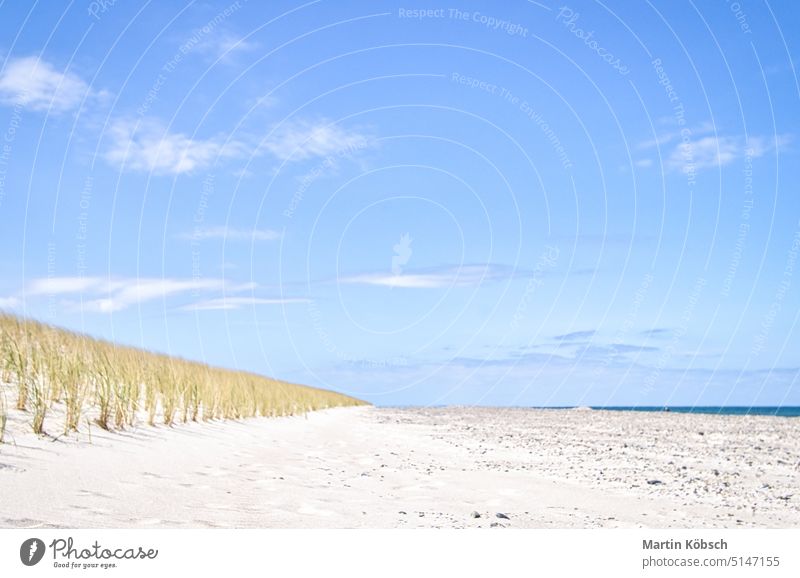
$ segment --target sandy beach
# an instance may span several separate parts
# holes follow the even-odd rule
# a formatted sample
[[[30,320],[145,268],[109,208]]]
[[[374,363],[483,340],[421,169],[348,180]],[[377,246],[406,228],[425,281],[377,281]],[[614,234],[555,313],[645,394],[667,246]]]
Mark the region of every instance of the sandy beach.
[[[144,426],[121,432],[92,431],[54,439],[12,429],[0,451],[0,527],[160,528],[432,528],[799,527],[800,518],[800,420],[758,416],[728,416],[599,411],[466,408],[402,409],[362,407],[333,409],[293,417],[154,427]]]

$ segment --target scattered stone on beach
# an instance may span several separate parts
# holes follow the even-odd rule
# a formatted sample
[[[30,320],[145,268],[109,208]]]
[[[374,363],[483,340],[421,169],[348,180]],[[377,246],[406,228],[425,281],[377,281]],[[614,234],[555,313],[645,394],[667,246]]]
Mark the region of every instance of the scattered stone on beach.
[[[191,439],[181,428],[152,431],[165,450],[147,453],[148,468],[170,478],[141,480],[141,460],[131,460],[125,435],[107,436],[84,452],[85,440],[60,438],[58,445],[27,432],[15,451],[3,452],[0,461],[0,523],[29,527],[48,519],[62,526],[118,525],[135,527],[139,518],[160,519],[167,526],[211,525],[205,521],[179,518],[195,498],[182,488],[202,485],[214,510],[214,525],[231,527],[274,522],[296,527],[428,527],[479,528],[582,527],[722,528],[741,527],[787,528],[800,527],[800,421],[768,416],[705,416],[697,414],[598,411],[590,414],[555,410],[464,408],[361,408],[309,414],[309,423],[278,420],[252,420],[247,427],[232,424]],[[89,489],[113,495],[121,478],[165,494],[165,501],[144,499],[134,505],[109,499],[107,514],[93,513],[95,498],[78,492]],[[242,509],[240,498],[256,482],[269,491],[249,509]],[[108,461],[113,476],[99,470],[88,489],[82,471]],[[66,471],[67,489],[54,487],[41,472]],[[306,503],[316,505],[323,487],[331,504],[348,504],[340,509],[303,508]],[[77,496],[74,501],[53,507],[59,492]],[[26,503],[32,493],[55,497],[35,504]],[[331,431],[341,431],[343,446],[329,444]],[[213,461],[221,475],[208,476],[206,466]],[[29,453],[40,447],[47,448],[47,459]],[[205,451],[185,452],[184,440]],[[390,510],[405,502],[418,510]],[[481,511],[464,510],[470,504],[481,504]],[[162,512],[167,499],[174,510]],[[276,519],[274,510],[287,512]]]

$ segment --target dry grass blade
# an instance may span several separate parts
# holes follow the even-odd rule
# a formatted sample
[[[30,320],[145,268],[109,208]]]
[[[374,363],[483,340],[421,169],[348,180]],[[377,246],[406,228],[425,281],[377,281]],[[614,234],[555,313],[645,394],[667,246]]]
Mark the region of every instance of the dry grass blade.
[[[135,424],[138,416],[154,426],[158,420],[169,427],[176,422],[286,415],[339,406],[364,405],[363,401],[335,392],[284,382],[245,372],[216,368],[203,364],[97,340],[30,320],[0,313],[0,382],[17,390],[17,410],[30,411],[32,428],[37,433],[45,432],[45,420],[52,420],[50,409],[58,408],[63,418],[63,432],[77,431],[81,423],[89,423],[90,415],[102,429],[121,429]],[[0,443],[4,435],[8,412],[4,389],[0,389]]]

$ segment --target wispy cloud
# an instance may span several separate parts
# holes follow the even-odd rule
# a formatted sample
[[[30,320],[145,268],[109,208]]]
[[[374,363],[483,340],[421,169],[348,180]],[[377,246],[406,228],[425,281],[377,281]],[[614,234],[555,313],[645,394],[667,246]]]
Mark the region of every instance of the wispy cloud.
[[[660,348],[649,346],[620,343],[600,344],[592,344],[585,342],[565,343],[568,349],[558,347],[550,351],[520,351],[486,358],[470,357],[455,357],[447,363],[469,367],[488,366],[515,367],[544,364],[551,365],[563,365],[574,366],[579,361],[590,367],[599,364],[606,364],[611,361],[616,365],[632,364],[635,360],[631,355],[636,354],[658,352]]]
[[[691,173],[699,170],[724,166],[739,158],[744,157],[749,147],[751,157],[760,157],[767,151],[760,138],[755,138],[750,141],[757,144],[750,148],[741,137],[705,136],[700,138],[676,144],[667,158],[665,164],[668,169],[685,173]]]
[[[51,64],[36,55],[9,59],[0,75],[0,102],[7,105],[22,105],[32,110],[59,113],[77,108],[84,98],[97,96],[105,93],[94,93],[80,77],[72,73],[60,71]]]
[[[360,284],[391,287],[414,288],[438,288],[447,287],[453,285],[456,277],[442,274],[408,274],[402,275],[380,274],[371,273],[342,278],[338,281],[348,284]]]
[[[657,338],[665,337],[672,333],[672,330],[667,328],[653,328],[646,330],[642,331],[638,334],[646,337]]]
[[[160,298],[165,298],[177,294],[198,291],[221,289],[224,283],[217,280],[137,279],[106,296],[88,301],[83,304],[85,309],[103,312],[110,312],[122,310],[134,305]]]
[[[219,34],[209,35],[197,45],[198,51],[207,55],[214,59],[224,63],[233,63],[236,56],[245,53],[254,51],[259,48],[259,44],[252,40],[247,40],[243,36],[239,36],[230,32],[220,32]]]
[[[238,309],[249,306],[268,305],[282,305],[302,303],[308,303],[309,299],[299,298],[266,298],[243,296],[237,297],[224,297],[205,300],[185,306],[184,309],[191,310],[231,310]]]
[[[301,161],[312,158],[340,156],[370,147],[371,135],[358,128],[347,128],[323,119],[318,121],[300,120],[285,123],[275,129],[265,141],[259,142],[256,138],[225,139],[224,135],[200,138],[169,130],[156,121],[144,121],[128,118],[118,118],[110,123],[106,133],[108,147],[104,153],[105,160],[115,166],[129,170],[162,175],[180,175],[203,169],[220,159],[243,158],[267,154],[281,160]],[[105,91],[95,92],[77,74],[61,71],[36,55],[10,59],[0,73],[0,104],[26,107],[32,110],[59,113],[77,108],[84,99],[96,99],[106,95]],[[255,49],[257,44],[223,33],[205,48],[223,59],[233,54]],[[275,98],[263,96],[258,101],[258,106],[269,106],[275,102]]]
[[[586,339],[590,339],[596,334],[596,330],[587,330],[585,331],[577,331],[559,335],[554,336],[554,339],[564,341],[570,341]]]
[[[110,290],[110,281],[101,278],[89,277],[54,277],[48,278],[35,279],[28,284],[27,293],[33,295],[61,295],[75,293],[80,293],[102,285],[106,287]]]
[[[271,94],[264,94],[255,98],[247,100],[247,105],[249,109],[267,109],[271,108],[276,105],[279,101],[277,97]]]
[[[83,310],[108,313],[122,310],[132,306],[161,298],[162,299],[182,294],[215,291],[233,292],[251,290],[256,286],[252,283],[236,284],[220,279],[181,279],[159,278],[108,279],[99,277],[56,277],[52,278],[33,280],[28,286],[26,293],[33,296],[39,295],[60,296],[80,295],[84,300],[79,304]]]
[[[664,162],[665,168],[670,171],[691,174],[701,170],[726,166],[737,160],[747,157],[756,158],[764,156],[789,143],[792,138],[788,135],[778,135],[770,136],[756,135],[747,137],[742,135],[721,135],[717,133],[713,124],[706,122],[685,132],[671,130],[658,135],[639,144],[640,151],[664,146],[668,148]],[[636,161],[636,165],[643,168],[654,166],[653,158],[643,158]]]
[[[673,117],[668,117],[663,119],[661,124],[665,128],[653,136],[638,143],[637,148],[641,150],[645,150],[660,147],[679,140],[683,137],[681,130],[677,128],[677,123]],[[689,128],[685,128],[684,132],[688,131],[687,135],[706,135],[716,133],[716,128],[714,124],[708,121],[706,121]]]
[[[653,352],[660,351],[659,347],[621,343],[612,343],[610,344],[594,344],[582,345],[576,349],[576,356],[587,358],[607,359],[609,358],[614,359],[624,357],[628,354],[637,354],[645,352]]]
[[[142,122],[131,120],[116,120],[110,127],[107,134],[110,147],[105,154],[106,160],[112,164],[132,170],[161,174],[177,175],[191,172],[208,166],[216,160],[241,156],[245,151],[245,147],[238,141],[225,141],[221,136],[204,139],[193,138],[178,132],[170,132],[157,123],[152,121]]]
[[[265,141],[260,144],[261,149],[282,160],[291,160],[298,161],[316,157],[325,157],[333,155],[343,154],[370,147],[371,138],[369,134],[357,128],[350,129],[325,120],[316,122],[306,121],[297,121],[284,124],[274,129],[272,133]]]
[[[484,367],[515,367],[527,365],[542,364],[554,365],[555,364],[572,364],[571,358],[563,355],[552,353],[528,352],[509,356],[501,356],[485,358],[475,357],[457,357],[447,362],[449,365],[471,368]]]
[[[467,265],[465,266],[451,266],[433,269],[419,270],[409,270],[397,275],[389,273],[368,273],[342,277],[338,279],[338,283],[351,284],[356,284],[391,287],[423,289],[444,288],[453,286],[457,287],[474,286],[482,283],[510,277],[514,274],[514,268],[500,265]]]
[[[163,175],[178,175],[203,169],[222,159],[247,158],[267,154],[282,160],[299,161],[317,157],[337,157],[352,153],[370,146],[370,136],[357,129],[350,129],[324,122],[315,124],[308,121],[297,122],[281,127],[266,140],[257,144],[255,139],[248,137],[227,140],[221,136],[206,138],[194,138],[179,132],[171,132],[155,121],[142,121],[125,119],[114,121],[107,132],[109,147],[103,156],[111,164],[125,169]]]
[[[191,240],[195,241],[213,239],[224,239],[230,241],[269,241],[276,240],[281,238],[281,232],[269,229],[240,229],[224,226],[215,226],[213,227],[204,227],[198,228],[191,232],[184,233],[178,236],[186,240]]]
[[[459,357],[443,360],[404,359],[404,363],[385,365],[368,372],[364,365],[340,364],[327,372],[331,383],[349,383],[352,387],[380,393],[371,395],[373,400],[389,405],[405,403],[407,392],[396,384],[412,384],[418,394],[416,403],[425,404],[526,406],[588,405],[592,406],[663,405],[668,398],[670,405],[752,405],[756,399],[760,405],[799,405],[800,393],[794,385],[800,372],[796,367],[777,370],[710,370],[676,365],[661,369],[651,388],[641,386],[657,367],[640,363],[608,363],[603,359],[583,359],[579,361],[554,355],[528,354],[518,358]]]
[[[597,339],[598,332],[594,330],[572,332],[555,336],[556,342],[544,342],[525,346],[507,357],[508,363],[517,364],[524,360],[538,360],[544,357],[557,359],[580,360],[589,364],[601,361],[605,364],[619,364],[632,363],[640,358],[641,354],[654,353],[662,350],[662,348],[641,343],[605,342]],[[645,337],[642,332],[640,336]]]

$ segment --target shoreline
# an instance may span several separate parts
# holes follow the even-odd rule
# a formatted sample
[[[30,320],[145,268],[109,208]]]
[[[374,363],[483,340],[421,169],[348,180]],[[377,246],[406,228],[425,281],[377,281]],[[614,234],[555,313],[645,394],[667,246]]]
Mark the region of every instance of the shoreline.
[[[440,410],[451,409],[522,410],[560,410],[610,412],[681,413],[708,415],[716,415],[788,417],[800,417],[800,406],[787,405],[783,406],[700,406],[601,406],[512,406],[456,405],[388,405],[386,406],[376,406],[384,409],[411,410],[420,410],[435,409]]]

